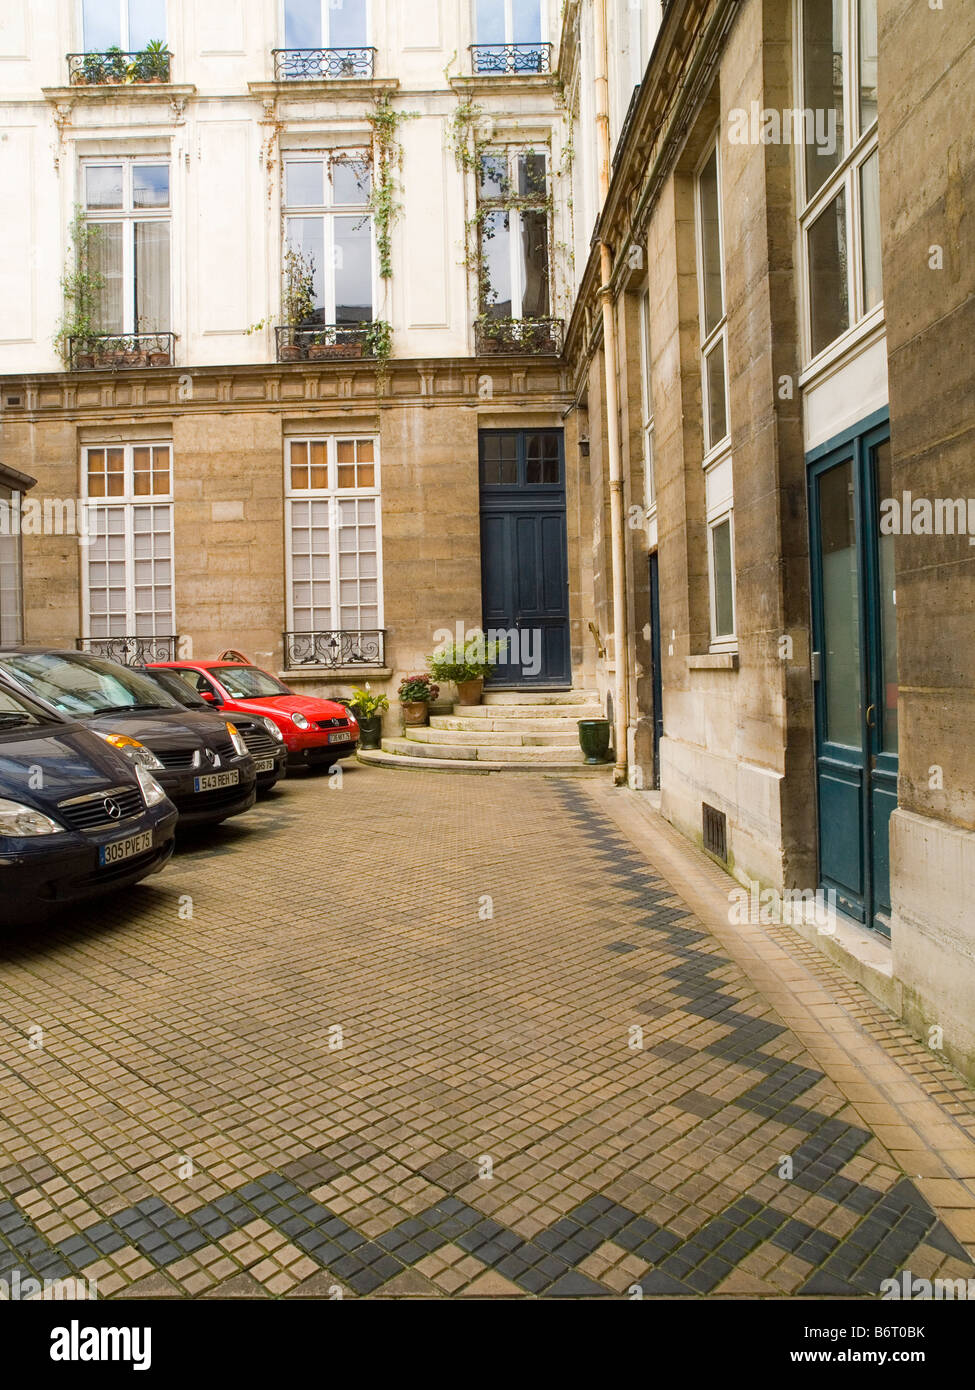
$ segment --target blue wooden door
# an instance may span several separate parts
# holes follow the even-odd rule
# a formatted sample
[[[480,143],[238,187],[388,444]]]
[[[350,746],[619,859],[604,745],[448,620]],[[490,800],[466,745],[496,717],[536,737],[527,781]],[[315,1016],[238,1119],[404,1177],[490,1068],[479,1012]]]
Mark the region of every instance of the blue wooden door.
[[[889,431],[884,424],[818,454],[810,469],[812,605],[815,674],[817,787],[821,887],[835,891],[839,908],[854,919],[888,934],[890,929],[889,817],[897,802],[897,666],[893,537],[879,535],[879,501],[891,495]]]
[[[563,435],[561,430],[482,431],[479,438],[482,588],[482,623],[487,633],[506,633],[506,655],[488,684],[498,687],[568,688],[571,684]]]

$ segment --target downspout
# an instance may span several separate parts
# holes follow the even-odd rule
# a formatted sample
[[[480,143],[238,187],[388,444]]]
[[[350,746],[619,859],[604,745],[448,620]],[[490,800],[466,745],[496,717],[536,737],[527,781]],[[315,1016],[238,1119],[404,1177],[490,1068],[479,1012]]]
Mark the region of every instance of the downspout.
[[[614,784],[619,786],[627,783],[627,736],[629,724],[629,635],[627,625],[626,568],[623,483],[619,437],[619,399],[617,373],[617,347],[612,283],[613,265],[611,249],[605,240],[600,239],[600,296],[602,312],[609,476],[611,545],[613,579],[612,598],[615,667],[614,732],[615,756]],[[595,0],[594,9],[596,63],[595,86],[600,214],[605,209],[610,187],[611,163],[608,64],[607,0]]]

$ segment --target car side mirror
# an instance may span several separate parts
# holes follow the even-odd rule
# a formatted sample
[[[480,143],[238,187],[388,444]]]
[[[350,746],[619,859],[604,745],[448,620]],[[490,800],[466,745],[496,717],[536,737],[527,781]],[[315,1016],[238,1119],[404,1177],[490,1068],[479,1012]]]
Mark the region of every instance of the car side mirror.
[[[220,702],[214,693],[206,691],[199,691],[201,698],[211,705],[218,706]]]

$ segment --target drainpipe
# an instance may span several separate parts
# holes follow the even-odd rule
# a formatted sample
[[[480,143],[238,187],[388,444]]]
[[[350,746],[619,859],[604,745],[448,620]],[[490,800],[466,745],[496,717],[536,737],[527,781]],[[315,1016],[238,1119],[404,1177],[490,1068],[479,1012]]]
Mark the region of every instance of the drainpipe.
[[[617,786],[627,783],[627,736],[629,721],[628,645],[623,483],[619,437],[619,400],[617,370],[617,346],[612,285],[613,261],[609,244],[600,239],[600,296],[602,312],[608,452],[613,585],[612,592],[615,667],[614,736],[616,759],[614,781]],[[607,0],[595,0],[594,13],[596,62],[595,89],[600,213],[605,207],[610,187],[611,165],[608,64]]]

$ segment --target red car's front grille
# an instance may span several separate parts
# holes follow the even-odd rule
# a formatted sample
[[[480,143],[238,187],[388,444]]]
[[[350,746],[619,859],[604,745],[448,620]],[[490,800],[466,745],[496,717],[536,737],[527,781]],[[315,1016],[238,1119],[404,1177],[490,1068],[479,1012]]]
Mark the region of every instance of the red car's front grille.
[[[349,722],[347,718],[341,717],[334,717],[334,718],[318,721],[316,723],[316,727],[323,730],[339,728],[349,728]]]

